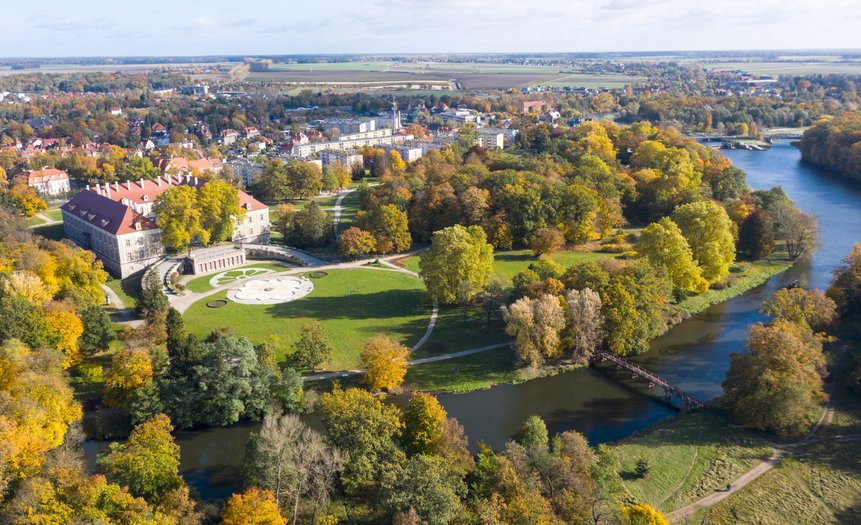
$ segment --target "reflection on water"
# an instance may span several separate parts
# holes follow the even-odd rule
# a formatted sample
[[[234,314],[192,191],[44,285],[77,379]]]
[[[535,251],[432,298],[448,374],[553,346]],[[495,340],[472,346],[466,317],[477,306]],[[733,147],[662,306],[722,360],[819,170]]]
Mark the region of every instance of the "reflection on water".
[[[799,207],[819,218],[821,245],[810,260],[799,262],[793,269],[740,297],[716,306],[678,325],[652,342],[652,350],[636,360],[702,400],[718,395],[732,352],[743,351],[748,326],[764,319],[759,312],[762,301],[777,289],[797,280],[803,285],[824,288],[829,282],[832,269],[849,250],[853,242],[861,242],[861,186],[800,163],[800,152],[786,142],[778,142],[769,152],[725,151],[735,164],[747,172],[749,184],[755,189],[767,189],[780,184]],[[593,444],[621,439],[675,413],[675,409],[663,402],[661,389],[648,390],[643,383],[630,380],[629,374],[602,366],[597,370],[585,369],[516,385],[501,385],[491,389],[462,395],[441,395],[440,400],[448,412],[462,423],[473,447],[480,441],[498,448],[516,434],[526,417],[536,414],[544,418],[551,433],[572,429],[584,433]],[[177,433],[177,440],[182,450],[182,472],[190,486],[205,498],[224,498],[239,487],[239,467],[249,433],[255,426],[241,425],[236,427]],[[85,447],[91,460],[103,443],[88,442]]]

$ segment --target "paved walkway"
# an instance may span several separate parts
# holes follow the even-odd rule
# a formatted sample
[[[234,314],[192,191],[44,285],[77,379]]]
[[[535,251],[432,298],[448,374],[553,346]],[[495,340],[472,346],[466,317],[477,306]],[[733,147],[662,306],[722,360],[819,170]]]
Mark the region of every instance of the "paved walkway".
[[[105,310],[111,318],[113,322],[136,327],[143,324],[143,320],[137,317],[133,308],[125,304],[121,297],[114,292],[109,286],[103,284],[102,288],[106,295],[110,300],[110,305]]]
[[[342,212],[342,203],[346,196],[357,190],[354,188],[341,192],[336,200],[333,209],[332,207],[333,215],[333,227],[335,238],[338,239],[340,235],[339,226],[341,216]]]

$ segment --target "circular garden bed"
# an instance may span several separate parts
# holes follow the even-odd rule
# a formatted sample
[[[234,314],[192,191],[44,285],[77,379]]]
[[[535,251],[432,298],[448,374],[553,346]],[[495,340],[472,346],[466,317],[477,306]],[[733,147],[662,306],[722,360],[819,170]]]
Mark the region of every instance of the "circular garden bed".
[[[206,306],[210,308],[219,308],[227,305],[227,301],[225,300],[220,299],[218,300],[213,300],[206,303]]]
[[[328,273],[324,271],[316,271],[309,274],[309,277],[314,279],[318,279],[326,277]]]

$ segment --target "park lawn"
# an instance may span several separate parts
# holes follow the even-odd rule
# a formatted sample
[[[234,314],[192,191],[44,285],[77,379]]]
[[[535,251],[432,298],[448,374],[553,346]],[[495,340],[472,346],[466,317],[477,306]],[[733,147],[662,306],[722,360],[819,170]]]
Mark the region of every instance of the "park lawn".
[[[506,283],[510,285],[513,277],[517,274],[527,269],[529,265],[538,261],[531,250],[526,249],[494,252],[494,259],[493,272],[503,277]],[[617,254],[587,251],[565,250],[545,255],[566,268],[572,265],[608,258],[615,258]],[[419,272],[419,256],[411,256],[396,261],[410,271]]]
[[[487,308],[481,304],[469,306],[465,321],[462,307],[454,305],[440,305],[439,312],[435,328],[426,344],[415,352],[412,358],[418,358],[460,351],[505,342],[511,339],[505,332],[505,327],[500,312],[496,309],[492,312],[490,323],[487,322]]]
[[[766,282],[769,278],[790,268],[793,263],[783,260],[759,260],[752,262],[737,262],[732,265],[730,274],[727,279],[728,286],[721,290],[713,289],[699,295],[686,298],[675,306],[689,315],[694,315],[703,311],[711,306],[742,294],[747,291]]]
[[[639,435],[632,437],[610,446],[610,452],[619,460],[623,485],[629,500],[647,503],[665,513],[679,508],[709,494],[729,483],[770,455],[770,449],[764,442],[739,428],[729,425],[721,417],[705,412],[689,412],[668,420]],[[644,478],[636,477],[635,468],[638,459],[645,459],[652,468]]]
[[[269,269],[278,272],[285,271],[296,267],[287,263],[275,262],[270,263],[260,262],[262,263],[251,264],[231,269],[224,272],[229,275],[234,271],[233,275],[238,275],[238,270],[259,269]],[[192,292],[197,293],[202,293],[210,290],[214,287],[210,286],[210,281],[213,276],[218,275],[218,271],[209,274],[203,275],[192,279],[185,283],[186,288]]]
[[[41,213],[45,215],[54,221],[58,221],[62,220],[62,211],[58,208],[53,208]]]
[[[54,223],[41,225],[37,225],[32,228],[33,233],[51,240],[62,241],[65,237],[63,222],[58,223]]]
[[[136,299],[140,297],[141,287],[141,281],[143,276],[143,272],[139,272],[121,280],[111,276],[105,284],[121,298],[127,307],[134,308]]]
[[[359,365],[359,355],[367,338],[380,334],[388,336],[408,346],[414,345],[427,329],[430,313],[423,285],[419,279],[400,272],[364,269],[330,270],[325,278],[313,279],[315,287],[311,294],[296,301],[275,305],[241,305],[228,300],[228,304],[220,308],[207,308],[206,303],[212,300],[226,298],[227,291],[223,291],[205,298],[191,306],[184,316],[186,325],[190,332],[203,338],[215,329],[229,327],[235,336],[245,336],[255,343],[267,341],[272,335],[278,338],[278,355],[281,360],[290,352],[303,324],[317,319],[322,323],[334,348],[332,362],[325,368],[332,370],[355,368]]]
[[[360,196],[358,191],[354,191],[345,196],[341,204],[342,208],[338,230],[341,232],[354,225],[360,205]]]
[[[844,523],[858,523],[859,494],[861,494],[861,443],[855,442],[817,444],[805,448],[806,455],[788,459],[728,498],[696,514],[689,523],[731,524],[752,523],[764,525]]]
[[[457,358],[411,366],[408,370],[404,385],[407,389],[426,391],[460,393],[486,389],[498,384],[523,382],[524,378],[516,365],[516,358],[512,347],[504,347]]]

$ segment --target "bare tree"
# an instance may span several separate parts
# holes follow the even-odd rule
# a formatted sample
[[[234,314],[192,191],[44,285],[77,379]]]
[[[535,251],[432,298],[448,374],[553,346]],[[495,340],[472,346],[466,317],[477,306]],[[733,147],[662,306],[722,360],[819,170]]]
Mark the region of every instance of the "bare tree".
[[[282,413],[276,408],[265,418],[259,433],[252,435],[244,464],[244,476],[247,483],[273,492],[280,508],[291,511],[293,524],[298,523],[300,500],[304,497],[314,501],[314,515],[319,507],[326,505],[335,479],[345,460],[339,450],[328,447],[319,433],[309,427],[296,415]]]
[[[581,290],[571,290],[566,295],[567,307],[567,329],[573,351],[573,356],[578,363],[586,364],[602,341],[604,336],[603,324],[604,320],[601,310],[602,302],[599,294],[588,288]]]
[[[814,217],[803,212],[789,202],[779,201],[773,204],[769,210],[774,222],[777,239],[784,241],[788,256],[793,260],[810,251],[816,246],[818,235],[817,223]]]

